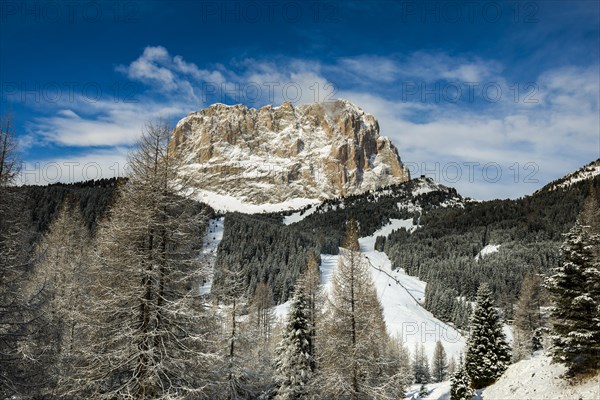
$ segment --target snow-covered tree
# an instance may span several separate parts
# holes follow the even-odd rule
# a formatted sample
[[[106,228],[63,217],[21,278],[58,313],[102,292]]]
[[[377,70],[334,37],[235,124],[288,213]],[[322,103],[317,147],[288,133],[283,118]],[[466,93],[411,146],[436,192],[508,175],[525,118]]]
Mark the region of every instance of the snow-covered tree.
[[[452,375],[451,382],[450,400],[472,400],[474,392],[471,386],[471,381],[461,357],[459,363],[457,367],[457,371]]]
[[[470,335],[468,339],[465,361],[465,367],[474,388],[482,388],[491,384],[505,371],[510,362],[510,348],[507,343],[499,316],[494,306],[490,290],[486,284],[482,284],[478,290],[475,307],[471,320]]]
[[[52,223],[36,249],[34,277],[28,282],[28,291],[32,292],[43,291],[45,300],[41,310],[47,324],[44,331],[47,336],[46,345],[38,343],[49,356],[47,368],[54,379],[44,387],[47,392],[58,396],[67,387],[60,382],[72,374],[72,368],[78,361],[75,355],[80,344],[82,318],[81,313],[87,302],[85,288],[89,285],[88,276],[92,243],[90,232],[85,225],[78,205],[65,200],[59,210],[58,215]]]
[[[206,216],[201,205],[187,198],[188,190],[177,178],[177,168],[168,151],[170,129],[163,123],[148,125],[134,152],[129,156],[130,180],[121,187],[107,218],[98,224],[96,251],[90,269],[92,283],[86,288],[90,303],[86,310],[83,336],[86,340],[80,355],[82,362],[77,365],[69,385],[73,397],[104,399],[167,399],[200,398],[210,396],[211,383],[219,381],[214,372],[221,361],[215,352],[211,335],[214,330],[211,316],[198,292],[199,282],[206,276],[205,264],[198,258],[205,228]]]
[[[19,173],[18,142],[15,135],[14,122],[9,113],[0,115],[0,398],[12,398],[12,396],[24,396],[32,394],[45,379],[49,379],[45,364],[45,354],[39,351],[39,347],[31,344],[43,340],[45,321],[40,311],[44,299],[43,286],[36,291],[31,292],[24,290],[23,286],[30,278],[29,258],[30,254],[28,243],[30,239],[24,221],[30,217],[22,205],[27,201],[13,186]]]
[[[447,376],[452,376],[455,374],[457,366],[456,364],[456,360],[454,356],[455,355],[452,355],[448,363]]]
[[[580,373],[600,368],[600,262],[598,256],[598,249],[600,242],[600,237],[593,231],[597,228],[587,223],[594,221],[594,212],[587,210],[580,217],[573,227],[566,235],[566,239],[561,249],[563,262],[547,280],[546,284],[551,294],[554,305],[552,312],[553,334],[552,338],[554,347],[553,356],[556,361],[564,363],[572,374]],[[586,209],[589,203],[596,204],[595,198],[587,199]]]
[[[426,352],[424,345],[421,343],[416,343],[413,358],[413,364],[412,364],[414,379],[415,383],[422,384],[428,384],[431,380],[431,375],[428,358]]]
[[[426,384],[422,383],[419,390],[419,396],[420,398],[424,398],[428,396],[429,395],[429,391],[427,388]]]
[[[309,345],[309,349],[311,357],[311,369],[313,372],[316,368],[315,348],[316,344],[317,320],[323,304],[323,296],[320,283],[321,281],[319,267],[316,257],[310,257],[308,261],[306,269],[299,281],[299,289],[305,293],[308,307],[309,319],[309,336],[310,340]]]
[[[359,254],[358,235],[358,228],[355,222],[348,222],[346,237],[337,268],[333,277],[330,300],[320,330],[317,361],[319,375],[315,387],[324,397],[357,399],[366,397],[383,399],[400,397],[403,393],[403,376],[399,360],[392,361],[388,355],[390,342],[387,334],[382,311],[366,260]]]
[[[311,332],[309,304],[304,291],[298,288],[295,293],[291,301],[287,323],[284,332],[284,337],[280,345],[277,350],[277,374],[276,378],[278,385],[277,399],[285,400],[300,399],[306,395],[306,387],[312,373],[313,357],[311,353]]]
[[[432,360],[432,374],[434,382],[441,382],[445,380],[448,372],[448,364],[447,355],[442,343],[438,340],[435,347]]]

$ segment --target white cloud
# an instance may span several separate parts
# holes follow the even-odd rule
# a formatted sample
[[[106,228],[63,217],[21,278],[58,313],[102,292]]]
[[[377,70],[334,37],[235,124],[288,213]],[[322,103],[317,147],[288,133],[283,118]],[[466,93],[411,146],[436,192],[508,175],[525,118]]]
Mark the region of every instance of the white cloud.
[[[68,183],[95,179],[108,178],[127,175],[127,148],[121,147],[116,147],[109,150],[99,150],[93,151],[84,155],[68,157],[60,157],[29,161],[22,164],[20,175],[17,182],[23,185],[45,185],[59,182]]]
[[[187,63],[180,54],[172,57],[164,47],[160,46],[148,46],[144,50],[141,56],[132,62],[127,66],[119,65],[116,70],[123,73],[132,80],[138,81],[155,87],[162,92],[174,92],[180,90],[192,98],[195,98],[193,87],[200,82],[210,82],[216,84],[222,84],[225,80],[220,71],[214,70],[201,69],[193,63]]]
[[[457,105],[442,101],[433,103],[405,102],[398,99],[386,99],[370,93],[346,91],[340,93],[377,117],[380,123],[381,133],[392,138],[405,162],[415,163],[418,173],[428,172],[442,183],[457,187],[461,193],[477,198],[514,197],[529,194],[551,180],[556,179],[600,156],[600,117],[598,113],[598,65],[587,68],[565,68],[545,72],[538,81],[539,99],[538,104],[524,104],[509,98],[483,108],[470,104]],[[475,170],[471,182],[469,166],[463,163],[477,162],[480,168],[489,163],[497,163],[502,169],[502,178],[496,183],[479,168]],[[455,182],[452,168],[443,169],[455,163],[461,166],[462,178]],[[419,118],[425,111],[428,117]],[[497,81],[504,80],[499,75]]]
[[[184,104],[164,104],[151,102],[129,103],[116,103],[109,101],[101,101],[94,103],[86,104],[82,102],[77,105],[82,113],[89,113],[89,117],[83,117],[70,110],[60,110],[53,116],[36,118],[28,134],[31,139],[26,142],[39,144],[50,143],[57,145],[81,147],[96,146],[108,146],[131,145],[138,138],[145,123],[160,118],[170,118],[183,115],[189,111]]]

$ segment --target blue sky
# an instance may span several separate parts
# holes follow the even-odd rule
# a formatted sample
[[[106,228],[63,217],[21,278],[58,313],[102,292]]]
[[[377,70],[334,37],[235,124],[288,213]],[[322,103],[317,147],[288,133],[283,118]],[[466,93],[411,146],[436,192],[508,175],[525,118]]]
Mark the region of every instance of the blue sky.
[[[0,6],[0,66],[1,112],[10,110],[16,124],[28,184],[124,174],[125,156],[146,122],[163,116],[174,123],[187,114],[217,102],[229,104],[242,103],[255,107],[287,100],[297,104],[345,97],[379,119],[382,135],[391,137],[414,176],[424,173],[466,195],[482,199],[517,197],[533,192],[542,185],[600,157],[600,10],[598,1],[365,1],[197,1],[1,1]]]

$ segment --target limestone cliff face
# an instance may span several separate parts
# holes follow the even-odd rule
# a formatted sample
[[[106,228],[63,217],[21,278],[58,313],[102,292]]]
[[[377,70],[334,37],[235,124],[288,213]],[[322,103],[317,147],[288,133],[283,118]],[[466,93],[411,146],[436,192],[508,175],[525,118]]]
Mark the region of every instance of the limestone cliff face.
[[[241,105],[230,106],[218,104],[190,114],[178,123],[173,133],[170,150],[183,164],[180,173],[186,177],[198,188],[233,196],[245,202],[255,204],[278,203],[297,198],[320,199],[356,194],[383,186],[409,180],[409,173],[402,163],[396,149],[387,137],[380,137],[378,123],[374,117],[347,101],[338,101],[295,106],[287,102],[278,107],[266,106],[257,110]]]

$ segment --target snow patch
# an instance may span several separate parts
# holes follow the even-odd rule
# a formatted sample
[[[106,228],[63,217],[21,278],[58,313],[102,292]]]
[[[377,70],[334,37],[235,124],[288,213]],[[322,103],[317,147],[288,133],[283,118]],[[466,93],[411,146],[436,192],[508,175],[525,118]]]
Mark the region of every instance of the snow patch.
[[[421,386],[420,384],[411,385],[408,389],[406,393],[406,400],[414,400],[418,399],[429,400],[450,400],[450,392],[451,386],[450,381],[444,381],[437,383],[432,383],[425,385],[428,393],[427,397],[419,397],[419,394]]]
[[[401,269],[392,271],[391,262],[385,253],[374,250],[375,241],[377,236],[388,236],[392,231],[402,228],[412,231],[416,228],[412,219],[392,219],[390,223],[376,231],[373,235],[359,239],[360,251],[371,268],[372,275],[380,302],[383,308],[384,317],[389,334],[402,340],[412,353],[416,343],[423,344],[429,359],[433,356],[436,341],[441,339],[449,358],[454,355],[457,360],[459,353],[464,352],[465,340],[458,331],[436,318],[421,306],[424,299],[426,283],[416,277],[408,275]],[[333,274],[337,267],[339,255],[321,254],[321,283],[326,294],[330,293]],[[289,308],[289,301],[274,308],[276,316],[280,319],[285,319]],[[439,393],[446,393],[450,390],[439,389]]]
[[[500,377],[496,383],[483,390],[483,400],[520,400],[524,399],[537,400],[547,399],[556,400],[595,400],[600,399],[600,373],[594,377],[572,385],[560,376],[567,371],[563,365],[551,362],[550,357],[541,354],[527,360],[523,360],[509,366],[506,372]]]
[[[464,351],[465,341],[461,334],[452,327],[439,320],[421,306],[424,299],[426,283],[416,277],[408,275],[402,269],[392,270],[391,262],[385,253],[374,250],[376,236],[388,236],[394,229],[405,228],[411,231],[415,229],[411,219],[393,220],[387,225],[377,231],[371,236],[359,239],[361,253],[364,255],[372,269],[372,275],[383,310],[385,322],[389,333],[393,336],[400,338],[410,351],[414,351],[415,344],[423,344],[429,359],[432,357],[437,340],[442,341],[449,358],[453,355],[457,358],[460,353]]]
[[[493,253],[498,252],[501,245],[494,245],[488,244],[475,256],[475,260],[483,259],[486,256]]]
[[[249,214],[277,212],[287,210],[294,210],[306,207],[308,205],[314,205],[321,202],[315,199],[299,198],[295,198],[279,203],[253,204],[245,202],[240,199],[230,195],[224,195],[201,189],[198,189],[194,191],[196,200],[207,204],[218,212],[240,212]]]
[[[317,207],[316,206],[312,206],[308,209],[303,211],[298,211],[284,218],[283,223],[286,225],[288,225],[302,221],[302,220],[316,211]]]

